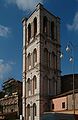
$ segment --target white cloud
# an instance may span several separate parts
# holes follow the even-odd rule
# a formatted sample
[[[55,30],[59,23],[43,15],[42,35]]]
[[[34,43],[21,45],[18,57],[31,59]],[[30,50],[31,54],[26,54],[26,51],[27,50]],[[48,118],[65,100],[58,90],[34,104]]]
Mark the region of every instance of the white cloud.
[[[1,25],[0,26],[0,36],[3,37],[7,37],[10,32],[10,29],[8,27]]]
[[[38,3],[42,3],[42,5],[45,0],[7,0],[6,2],[10,4],[13,3],[11,4],[16,4],[19,9],[24,10],[22,11],[28,10],[32,11],[34,8]]]
[[[1,80],[6,76],[12,71],[12,65],[10,63],[6,63],[3,59],[0,59],[0,78]]]
[[[77,12],[74,17],[73,22],[70,26],[70,24],[67,24],[68,31],[69,30],[74,31],[78,31],[78,12]]]
[[[2,59],[0,59],[0,64],[4,62],[4,60]]]

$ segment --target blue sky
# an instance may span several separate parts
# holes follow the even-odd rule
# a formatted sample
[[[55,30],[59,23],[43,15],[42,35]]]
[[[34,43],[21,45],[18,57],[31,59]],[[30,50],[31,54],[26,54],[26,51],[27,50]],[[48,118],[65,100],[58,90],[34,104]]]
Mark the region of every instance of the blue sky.
[[[44,5],[44,7],[57,16],[59,16],[61,19],[61,25],[60,23],[61,29],[60,37],[61,39],[61,50],[64,54],[64,56],[62,60],[61,59],[62,67],[62,74],[65,74],[72,73],[71,65],[68,60],[68,59],[71,54],[72,53],[67,54],[65,51],[65,48],[68,43],[68,41],[71,41],[74,46],[76,45],[77,46],[78,44],[78,0],[0,0],[0,83],[2,84],[3,81],[8,79],[9,78],[14,77],[15,79],[22,80],[22,25],[21,21],[24,16],[28,17],[35,8],[36,4],[40,2]],[[78,47],[74,47],[76,48],[74,49],[75,55],[75,72],[78,73],[78,57],[77,50],[78,52]]]

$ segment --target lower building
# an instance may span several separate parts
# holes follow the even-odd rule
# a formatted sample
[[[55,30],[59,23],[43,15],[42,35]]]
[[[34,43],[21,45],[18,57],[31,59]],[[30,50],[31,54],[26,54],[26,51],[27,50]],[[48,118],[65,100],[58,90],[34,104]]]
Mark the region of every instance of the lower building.
[[[57,97],[52,98],[51,103],[51,111],[49,112],[44,112],[44,113],[41,118],[41,120],[78,120],[78,89],[75,89],[74,93],[73,95],[73,91],[71,91],[55,96]]]
[[[2,105],[3,109],[3,114],[5,117],[5,118],[9,120],[11,117],[12,119],[10,120],[14,119],[13,120],[16,118],[19,118],[21,111],[22,107],[21,109],[21,102],[20,104],[21,100],[20,102],[19,97],[17,94],[14,94],[10,96],[5,96],[4,98],[0,99],[0,104]]]
[[[3,83],[3,90],[5,94],[4,97],[3,96],[0,100],[0,105],[2,109],[1,112],[2,110],[1,116],[4,116],[4,120],[15,120],[20,118],[20,115],[22,115],[22,82],[16,80],[12,78],[13,79],[10,79],[7,81]]]
[[[69,92],[62,94],[56,97],[51,100],[51,111],[54,112],[60,113],[71,114],[78,115],[78,88],[77,91],[76,89],[74,94],[73,96],[73,91],[69,91]]]

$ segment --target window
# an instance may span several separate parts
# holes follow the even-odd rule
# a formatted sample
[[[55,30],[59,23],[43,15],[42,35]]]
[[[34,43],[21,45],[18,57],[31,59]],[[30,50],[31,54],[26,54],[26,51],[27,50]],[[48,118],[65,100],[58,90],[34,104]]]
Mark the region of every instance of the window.
[[[31,24],[29,22],[28,29],[28,45],[30,43],[31,33]]]
[[[47,96],[49,93],[49,89],[48,78],[49,77],[45,76],[43,78],[43,92],[44,96]]]
[[[34,102],[33,107],[33,119],[35,117],[37,113],[36,112],[36,104]]]
[[[35,16],[34,21],[34,37],[36,35],[37,31],[37,18]]]
[[[52,21],[51,24],[51,34],[53,40],[54,38],[54,21]]]
[[[44,16],[43,21],[43,33],[47,33],[47,21],[48,21],[46,16]]]
[[[29,96],[29,92],[31,89],[31,85],[30,78],[29,77],[27,83],[28,81],[28,87],[27,85],[28,90],[28,94]]]
[[[35,93],[35,89],[37,89],[37,79],[35,75],[33,78],[33,95]]]
[[[28,103],[27,108],[27,120],[29,120],[30,112],[30,105]]]
[[[31,67],[31,57],[29,52],[28,57],[28,69],[29,67],[30,65]]]
[[[54,50],[52,53],[52,62],[53,68],[55,71],[56,67],[56,56]]]
[[[62,102],[62,108],[65,108],[65,102]]]
[[[46,66],[48,66],[48,51],[46,47],[44,50],[44,61]]]
[[[52,104],[52,109],[54,109],[54,104]]]
[[[11,112],[13,112],[13,109],[11,109]]]
[[[57,82],[58,81],[54,80],[54,93],[56,96],[57,92]],[[55,79],[55,78],[54,77],[54,79]]]
[[[37,61],[37,51],[38,50],[34,49],[33,54],[33,62],[34,66]]]
[[[48,62],[49,62],[48,64],[49,68],[51,63],[50,59],[51,53],[48,53],[48,60],[49,58]]]
[[[47,49],[46,47],[44,50],[44,62],[47,67],[50,67],[51,61],[50,63],[50,58],[51,54]]]

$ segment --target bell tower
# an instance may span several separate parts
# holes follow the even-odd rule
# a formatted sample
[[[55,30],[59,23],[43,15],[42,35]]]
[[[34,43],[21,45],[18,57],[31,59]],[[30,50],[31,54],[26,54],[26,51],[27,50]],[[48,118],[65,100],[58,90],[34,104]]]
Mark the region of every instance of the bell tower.
[[[60,38],[60,18],[52,14],[43,7],[43,5],[39,4],[36,7],[35,11],[32,13],[28,19],[24,18],[22,21],[23,27],[23,116],[24,120],[41,120],[41,115],[45,112],[51,111],[50,110],[50,105],[49,98],[56,95],[60,93],[61,86],[60,79]]]

